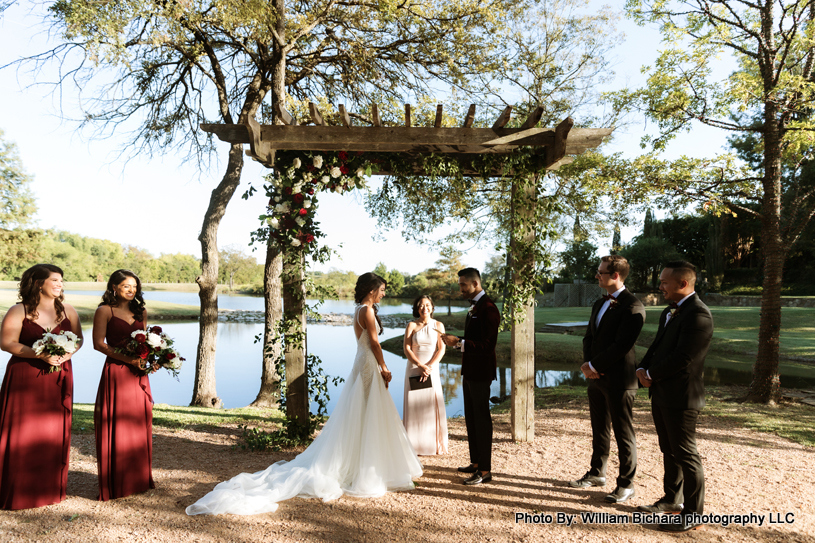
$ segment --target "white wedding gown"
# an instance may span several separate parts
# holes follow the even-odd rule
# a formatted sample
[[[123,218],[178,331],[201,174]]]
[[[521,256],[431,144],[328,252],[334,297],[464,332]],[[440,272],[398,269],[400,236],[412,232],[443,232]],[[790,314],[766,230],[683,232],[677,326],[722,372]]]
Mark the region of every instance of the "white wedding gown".
[[[186,509],[187,515],[227,513],[249,515],[276,511],[279,502],[296,496],[321,498],[324,502],[334,500],[345,494],[357,497],[379,497],[390,491],[414,489],[413,479],[422,476],[422,467],[408,439],[393,401],[386,388],[371,348],[369,335],[364,330],[359,339],[353,367],[334,410],[321,432],[309,447],[290,462],[280,461],[255,474],[243,473],[217,485],[214,490]]]

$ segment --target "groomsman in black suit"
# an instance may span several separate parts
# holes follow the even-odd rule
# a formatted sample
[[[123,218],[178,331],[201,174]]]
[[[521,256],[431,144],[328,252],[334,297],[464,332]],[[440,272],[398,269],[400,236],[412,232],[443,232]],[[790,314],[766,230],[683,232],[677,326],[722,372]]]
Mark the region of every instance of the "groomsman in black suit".
[[[500,320],[500,314],[495,304],[482,289],[480,272],[474,268],[465,268],[458,273],[460,290],[463,296],[470,300],[471,306],[465,321],[464,337],[459,337],[446,334],[442,338],[446,345],[459,348],[462,352],[462,367],[464,410],[469,450],[470,464],[457,470],[472,475],[462,482],[466,485],[475,485],[491,481],[492,422],[489,402],[491,382],[496,379],[497,363],[495,351]]]
[[[652,414],[664,463],[664,496],[653,505],[639,507],[642,511],[662,513],[681,513],[681,523],[660,523],[660,529],[673,532],[685,532],[700,527],[691,514],[702,514],[704,501],[704,474],[696,442],[696,425],[699,414],[705,403],[703,380],[704,363],[713,332],[713,321],[710,311],[695,292],[696,268],[687,261],[669,262],[660,275],[660,289],[670,305],[662,312],[656,337],[637,369],[637,376],[642,386],[648,387],[652,402]]]
[[[628,261],[620,255],[602,256],[596,275],[599,285],[608,292],[594,303],[587,331],[583,340],[583,364],[580,369],[588,380],[589,409],[592,431],[592,453],[589,470],[583,477],[568,484],[574,488],[604,486],[610,448],[611,429],[613,428],[618,450],[620,468],[615,490],[603,498],[609,503],[622,503],[635,496],[633,481],[636,472],[637,456],[632,410],[638,384],[636,373],[635,344],[645,321],[645,309],[640,300],[624,287],[630,268]]]

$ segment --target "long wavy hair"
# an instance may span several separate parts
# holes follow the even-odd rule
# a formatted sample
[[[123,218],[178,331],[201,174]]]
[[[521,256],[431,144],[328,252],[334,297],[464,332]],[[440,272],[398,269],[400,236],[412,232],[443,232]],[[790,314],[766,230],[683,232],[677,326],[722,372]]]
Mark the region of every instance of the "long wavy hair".
[[[19,285],[19,297],[25,309],[26,314],[31,316],[35,320],[38,316],[37,307],[40,301],[41,290],[46,280],[50,277],[52,273],[57,273],[64,277],[63,269],[51,264],[37,264],[26,270],[22,275]],[[54,302],[57,316],[57,322],[61,322],[65,317],[65,312],[63,303],[64,299],[64,290]]]
[[[132,278],[136,281],[137,289],[134,299],[129,302],[128,307],[137,321],[143,321],[143,316],[145,307],[140,280],[136,274],[129,270],[125,269],[119,269],[112,273],[108,281],[106,289],[102,297],[102,301],[98,306],[107,305],[113,307],[119,306],[119,301],[115,293],[115,287],[122,283],[126,278]]]
[[[387,286],[387,282],[380,276],[372,272],[368,272],[360,276],[357,280],[355,288],[355,301],[357,304],[361,304],[364,298],[370,293],[378,289],[383,285]],[[381,320],[378,314],[378,308],[376,304],[373,305],[375,318],[380,328],[380,335],[383,333]]]

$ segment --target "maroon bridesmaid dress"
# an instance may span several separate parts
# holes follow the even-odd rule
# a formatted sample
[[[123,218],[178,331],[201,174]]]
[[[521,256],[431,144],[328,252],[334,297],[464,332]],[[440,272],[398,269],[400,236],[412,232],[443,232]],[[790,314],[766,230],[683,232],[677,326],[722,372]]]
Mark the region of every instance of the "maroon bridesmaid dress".
[[[148,376],[135,367],[107,356],[104,366],[96,400],[94,416],[99,484],[99,500],[105,501],[142,492],[155,487],[152,475],[152,398]],[[127,341],[133,331],[144,328],[144,323],[137,320],[131,324],[113,315],[107,325],[106,342],[111,347],[119,347]]]
[[[49,373],[50,365],[41,359],[12,356],[7,365],[0,395],[0,508],[7,510],[27,509],[58,503],[66,498],[71,433],[73,378],[71,360],[64,362],[58,372]],[[31,346],[45,334],[43,327],[25,318],[23,322],[19,342]],[[70,321],[66,318],[51,332],[72,331]]]

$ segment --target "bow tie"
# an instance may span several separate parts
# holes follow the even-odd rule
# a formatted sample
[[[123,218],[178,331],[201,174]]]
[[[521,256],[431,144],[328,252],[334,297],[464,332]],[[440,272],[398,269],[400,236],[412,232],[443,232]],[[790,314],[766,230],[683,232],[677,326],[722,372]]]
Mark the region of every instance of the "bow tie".
[[[605,294],[604,296],[603,294],[603,299],[606,300],[614,300],[616,299],[613,295],[609,294]]]
[[[674,317],[675,315],[681,308],[677,303],[670,303],[668,307],[671,317]]]

